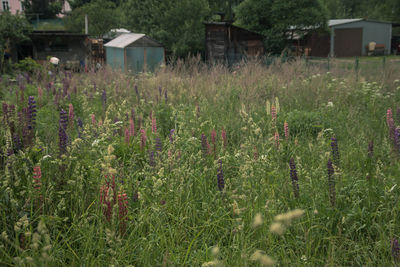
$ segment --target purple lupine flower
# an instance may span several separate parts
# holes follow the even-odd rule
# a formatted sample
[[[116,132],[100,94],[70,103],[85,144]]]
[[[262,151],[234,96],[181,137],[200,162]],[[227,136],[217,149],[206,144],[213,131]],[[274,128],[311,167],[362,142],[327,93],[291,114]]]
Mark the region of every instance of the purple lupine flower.
[[[299,190],[298,179],[296,167],[295,163],[293,158],[291,158],[290,161],[289,166],[290,164],[290,176],[292,181],[293,191],[294,192],[295,198],[299,198]]]
[[[137,85],[134,86],[135,91],[138,101],[140,100],[140,96]]]
[[[175,129],[171,129],[170,131],[169,140],[170,138],[170,143],[173,143],[174,139],[174,137]]]
[[[158,135],[155,139],[155,150],[158,152],[162,152],[162,142],[159,136]]]
[[[328,176],[328,180],[329,194],[330,202],[333,207],[335,206],[336,198],[335,185],[334,174],[334,170],[332,162],[330,158],[329,159],[327,164]]]
[[[161,99],[162,94],[162,90],[161,86],[158,88],[159,92],[159,96]]]
[[[207,138],[204,134],[203,132],[201,136],[201,141],[203,156],[206,157],[207,157],[208,153],[208,145],[209,147],[208,143]]]
[[[49,82],[46,87],[46,88],[48,92],[49,94],[52,88],[52,84],[53,83]]]
[[[59,143],[60,153],[62,154],[66,153],[66,151],[68,139],[66,131],[68,123],[68,117],[67,112],[62,109],[61,109],[60,113],[59,128]]]
[[[223,172],[222,167],[222,162],[220,159],[218,162],[219,166],[217,172],[217,179],[218,189],[221,191],[223,191],[225,185]]]
[[[106,91],[104,88],[102,95],[101,99],[102,97],[102,101],[103,107],[105,110],[107,100],[107,96]]]
[[[368,145],[368,157],[372,158],[374,153],[374,145],[373,140],[371,140]]]
[[[168,101],[168,98],[167,89],[164,90],[164,95],[165,103],[169,102]]]
[[[153,167],[154,167],[156,163],[155,162],[155,154],[153,150],[150,150],[149,153],[149,165]]]
[[[332,154],[333,160],[335,165],[339,167],[340,165],[340,158],[338,146],[337,140],[334,136],[333,138],[332,136],[331,141]]]
[[[19,151],[20,149],[21,151],[22,146],[20,136],[19,138],[18,134],[14,134],[12,140],[13,138],[13,143],[14,151],[15,153]]]
[[[36,117],[36,111],[37,113],[36,107],[36,103],[33,96],[29,96],[28,99],[28,109],[27,126],[29,131],[33,131],[34,127],[35,127]]]
[[[391,241],[391,247],[392,255],[395,265],[395,266],[399,266],[400,262],[400,247],[399,243],[397,239],[393,238]]]

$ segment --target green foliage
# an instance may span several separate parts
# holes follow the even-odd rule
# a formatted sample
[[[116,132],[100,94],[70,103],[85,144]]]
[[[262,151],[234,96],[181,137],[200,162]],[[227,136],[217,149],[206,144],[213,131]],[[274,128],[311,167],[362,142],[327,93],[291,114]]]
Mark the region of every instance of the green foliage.
[[[113,2],[105,0],[97,0],[93,1],[73,10],[69,15],[65,17],[65,22],[66,28],[70,31],[84,33],[85,27],[85,14],[89,15],[88,16],[88,25],[89,35],[100,37],[111,29],[116,28],[120,25],[120,12],[117,7]]]
[[[322,114],[320,112],[308,111],[293,110],[293,111],[286,113],[281,116],[278,116],[278,124],[280,129],[283,129],[283,125],[285,120],[290,126],[290,133],[294,136],[301,136],[305,137],[309,136],[312,137],[316,137],[320,131],[327,127],[328,129],[330,125],[324,125]]]
[[[245,0],[236,8],[238,24],[248,29],[262,34],[266,36],[265,43],[268,52],[280,53],[290,40],[289,29],[294,26],[296,33],[301,34],[304,28],[313,27],[325,27],[327,18],[325,6],[321,4],[320,0],[292,0],[288,1],[268,0]]]
[[[204,27],[203,23],[205,19],[210,13],[210,9],[207,0],[189,0],[177,1],[169,0],[165,1],[157,0],[148,1],[134,0],[130,0],[123,5],[124,19],[124,26],[134,32],[139,32],[147,34],[159,41],[166,47],[170,55],[181,57],[191,54],[196,54],[204,49]]]
[[[16,69],[17,70],[21,72],[27,72],[32,74],[42,69],[42,66],[39,64],[34,60],[28,57],[28,58],[21,60],[16,64],[14,66]]]

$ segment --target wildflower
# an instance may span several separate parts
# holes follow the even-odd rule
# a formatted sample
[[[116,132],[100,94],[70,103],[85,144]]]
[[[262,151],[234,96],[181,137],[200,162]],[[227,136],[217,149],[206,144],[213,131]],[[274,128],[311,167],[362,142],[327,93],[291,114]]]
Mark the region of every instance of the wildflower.
[[[159,136],[158,135],[155,139],[155,150],[158,152],[162,152],[162,142]]]
[[[167,89],[164,90],[164,95],[165,103],[167,103],[168,99]]]
[[[291,157],[290,162],[290,175],[292,182],[293,190],[295,197],[295,198],[299,198],[299,190],[298,179],[296,167],[293,157],[292,159]]]
[[[36,111],[37,113],[36,107],[36,103],[33,96],[29,96],[28,99],[28,118],[27,123],[28,131],[33,131],[34,127],[35,127],[36,117]]]
[[[285,139],[288,140],[289,136],[289,126],[287,122],[285,120],[284,125],[284,131]]]
[[[93,126],[96,126],[97,125],[95,115],[93,114],[91,114],[91,119]]]
[[[275,262],[272,258],[267,255],[262,251],[261,250],[257,250],[251,255],[250,260],[253,261],[257,261],[263,266],[271,266],[275,264]]]
[[[162,94],[162,90],[161,86],[157,89],[159,90],[159,95],[161,99]]]
[[[279,142],[279,134],[276,130],[274,137],[275,143],[275,147],[276,145],[277,150],[279,150],[280,143]]]
[[[266,100],[266,109],[267,115],[270,115],[271,113],[271,105],[269,100]]]
[[[227,146],[227,141],[226,132],[223,128],[221,131],[221,136],[223,140],[223,143],[225,150]]]
[[[392,256],[396,267],[397,266],[400,264],[400,246],[398,240],[393,238],[391,241],[391,246]]]
[[[131,110],[131,118],[134,122],[135,120],[135,110],[133,107]]]
[[[253,223],[252,224],[253,228],[255,228],[261,225],[262,225],[263,221],[261,213],[257,213],[253,219]]]
[[[144,129],[142,129],[140,130],[141,134],[141,149],[143,149],[145,147],[147,138],[146,133]]]
[[[149,165],[153,167],[156,165],[155,160],[154,154],[154,150],[150,150],[149,153]]]
[[[135,120],[131,119],[129,121],[129,136],[132,137],[135,135],[135,130],[134,121]]]
[[[35,190],[37,195],[37,198],[36,205],[39,210],[42,202],[41,188],[42,184],[41,180],[42,176],[42,175],[40,166],[35,166],[33,169],[33,186]]]
[[[219,160],[219,167],[217,171],[217,176],[218,188],[221,192],[224,188],[224,184],[225,185],[223,172],[222,167],[222,162],[223,161]]]
[[[175,129],[171,129],[170,131],[169,140],[170,138],[170,143],[173,143],[174,139]]]
[[[128,212],[128,206],[127,195],[122,189],[118,194],[118,201],[119,217],[119,221],[120,233],[123,237],[124,233],[125,235],[127,223],[128,217],[127,218]]]
[[[327,165],[328,173],[328,177],[329,195],[330,201],[332,206],[335,206],[336,197],[335,186],[334,175],[334,171],[331,159],[329,158]]]
[[[71,104],[69,104],[69,117],[68,115],[69,119],[69,121],[72,125],[74,117],[74,112],[73,105]]]
[[[275,122],[277,118],[277,113],[275,105],[272,105],[271,110],[271,115],[272,121],[273,121]]]
[[[338,145],[337,140],[334,136],[333,138],[332,136],[331,141],[332,154],[333,160],[335,165],[339,167],[340,165],[340,159]]]
[[[208,153],[208,149],[209,145],[207,139],[207,137],[202,133],[201,137],[201,141],[203,156],[206,157]]]
[[[130,138],[129,129],[127,128],[125,128],[124,135],[125,139],[125,143],[128,144],[129,144]]]
[[[279,113],[280,111],[280,107],[279,98],[277,97],[275,97],[275,103],[276,109],[276,113]]]
[[[153,116],[152,121],[152,133],[156,133],[157,131],[157,125],[155,116]]]
[[[138,101],[140,100],[140,96],[137,85],[134,86],[135,91]]]

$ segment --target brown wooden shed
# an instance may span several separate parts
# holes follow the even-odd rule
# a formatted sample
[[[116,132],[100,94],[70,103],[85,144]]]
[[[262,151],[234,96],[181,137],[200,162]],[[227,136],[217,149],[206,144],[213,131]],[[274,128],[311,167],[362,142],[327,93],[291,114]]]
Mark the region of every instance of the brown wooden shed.
[[[264,36],[233,25],[229,22],[222,21],[222,22],[205,22],[206,30],[205,42],[206,48],[206,59],[209,61],[222,61],[230,63],[234,63],[246,58],[253,58],[264,55],[264,43],[263,45]]]

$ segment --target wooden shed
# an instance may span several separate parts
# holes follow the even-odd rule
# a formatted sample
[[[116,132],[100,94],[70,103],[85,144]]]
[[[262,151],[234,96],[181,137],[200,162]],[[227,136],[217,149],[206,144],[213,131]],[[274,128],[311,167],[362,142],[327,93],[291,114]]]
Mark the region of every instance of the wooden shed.
[[[118,70],[138,72],[147,71],[152,71],[157,67],[165,62],[165,54],[164,47],[158,42],[149,37],[144,34],[134,33],[127,33],[119,36],[104,45],[106,52],[106,63],[114,69]]]
[[[264,36],[233,25],[229,22],[222,21],[220,22],[205,22],[206,30],[205,42],[206,48],[206,59],[210,61],[224,61],[230,63],[237,62],[245,58],[263,56],[264,54]]]

